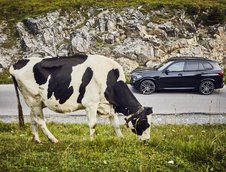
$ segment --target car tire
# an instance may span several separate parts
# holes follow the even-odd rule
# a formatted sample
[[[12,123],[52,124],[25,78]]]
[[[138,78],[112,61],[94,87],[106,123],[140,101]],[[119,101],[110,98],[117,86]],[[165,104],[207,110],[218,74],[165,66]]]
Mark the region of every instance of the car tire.
[[[209,95],[213,93],[215,87],[213,82],[209,80],[208,80],[201,82],[201,83],[199,87],[199,92],[204,95]]]
[[[145,80],[141,82],[139,89],[141,93],[147,95],[152,93],[155,92],[156,88],[156,87],[155,83],[151,80]]]

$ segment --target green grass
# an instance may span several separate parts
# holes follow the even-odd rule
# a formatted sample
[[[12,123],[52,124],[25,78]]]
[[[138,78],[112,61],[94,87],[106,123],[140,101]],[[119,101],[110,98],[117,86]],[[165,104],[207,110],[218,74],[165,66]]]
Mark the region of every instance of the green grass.
[[[15,1],[9,0],[0,0],[0,19],[19,20],[28,17],[36,16],[44,13],[58,9],[73,10],[77,10],[81,7],[85,8],[93,6],[94,7],[115,8],[117,9],[129,6],[139,7],[137,6],[143,5],[146,10],[155,8],[154,9],[163,7],[176,8],[186,8],[188,11],[193,13],[198,11],[201,9],[213,8],[217,8],[222,10],[226,10],[226,4],[225,0],[173,0],[175,1],[167,0],[131,0],[127,1],[121,0],[115,0],[111,1],[107,0],[66,0],[68,1],[62,0],[53,0],[55,1],[47,0],[13,0]]]
[[[30,125],[27,123],[25,129],[19,130],[17,124],[10,124],[0,123],[0,167],[1,171],[49,171],[139,171],[215,171],[226,171],[226,125],[169,125],[151,126],[152,136],[150,141],[145,143],[137,141],[135,135],[127,129],[122,126],[122,131],[124,135],[124,139],[119,139],[115,137],[111,125],[97,125],[97,138],[93,141],[89,141],[89,131],[87,125],[77,124],[48,124],[49,128],[56,136],[60,140],[60,144],[51,144],[42,134],[41,137],[43,144],[36,144],[31,141],[31,136]]]
[[[11,77],[8,71],[2,71],[4,72],[0,73],[0,84],[12,84],[13,82]]]

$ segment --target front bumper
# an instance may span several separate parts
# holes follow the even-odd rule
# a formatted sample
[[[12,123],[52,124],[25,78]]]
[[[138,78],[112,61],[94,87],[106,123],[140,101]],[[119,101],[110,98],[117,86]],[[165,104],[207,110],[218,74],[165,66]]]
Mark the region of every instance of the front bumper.
[[[130,81],[130,85],[137,89],[139,89],[140,82],[139,81],[139,80],[134,79],[136,78],[131,77]]]

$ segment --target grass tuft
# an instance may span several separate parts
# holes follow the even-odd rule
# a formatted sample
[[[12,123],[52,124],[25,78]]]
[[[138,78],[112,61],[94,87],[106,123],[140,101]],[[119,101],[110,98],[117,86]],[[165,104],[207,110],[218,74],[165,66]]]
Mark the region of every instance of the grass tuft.
[[[6,71],[1,72],[3,73],[0,72],[0,84],[12,84],[13,82],[11,77],[8,71],[4,70]]]

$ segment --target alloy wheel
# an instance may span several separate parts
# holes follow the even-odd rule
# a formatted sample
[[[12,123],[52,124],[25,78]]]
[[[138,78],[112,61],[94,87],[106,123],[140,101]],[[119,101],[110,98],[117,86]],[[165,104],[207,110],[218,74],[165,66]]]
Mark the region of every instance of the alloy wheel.
[[[155,83],[153,81],[149,80],[146,80],[142,81],[140,85],[140,89],[141,93],[145,94],[149,94],[153,93],[156,89]]]
[[[214,83],[211,81],[203,81],[200,85],[199,90],[201,94],[207,95],[211,94],[214,90]]]

